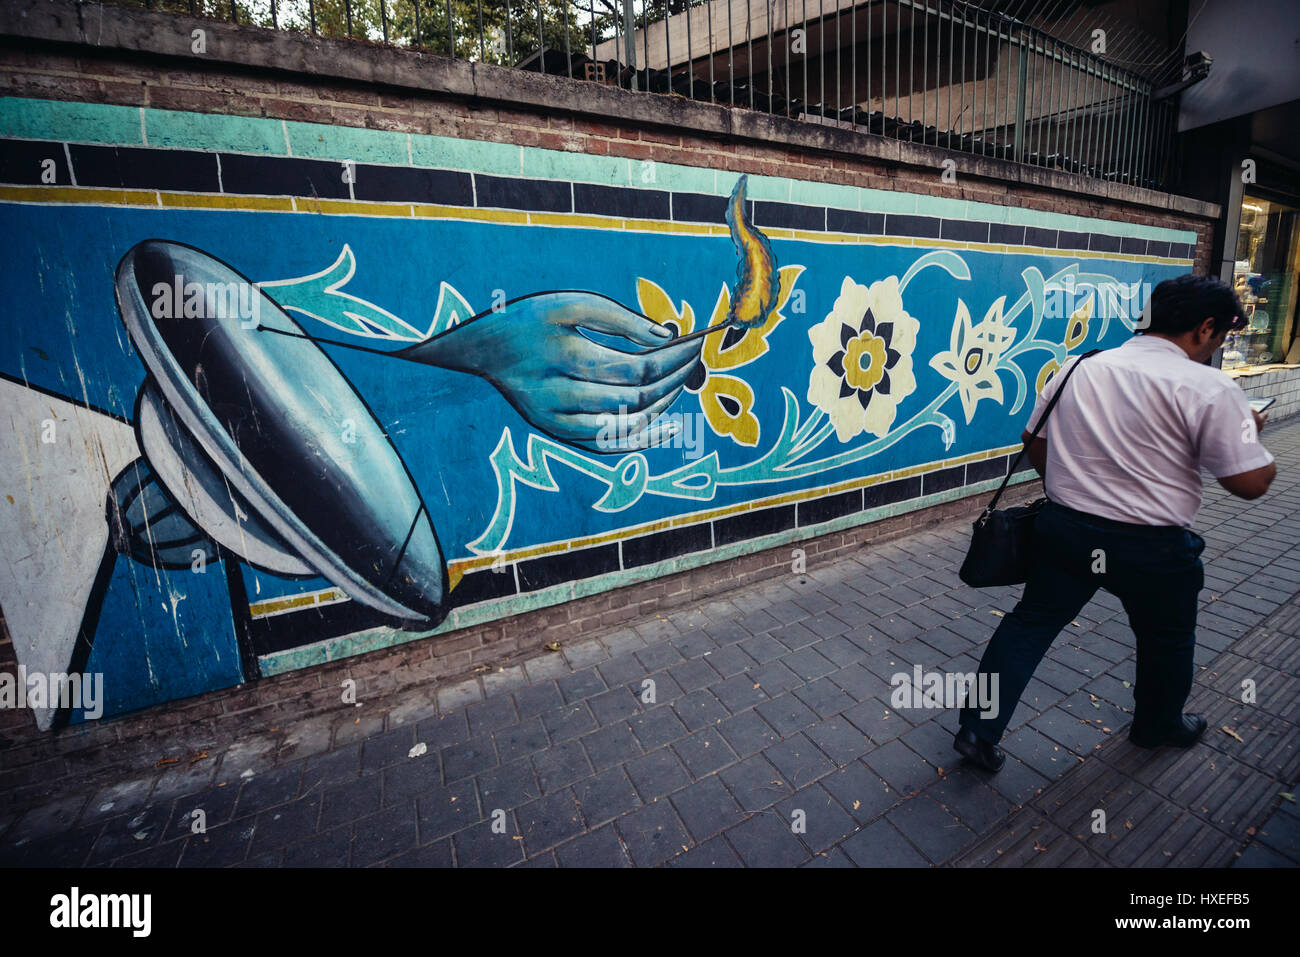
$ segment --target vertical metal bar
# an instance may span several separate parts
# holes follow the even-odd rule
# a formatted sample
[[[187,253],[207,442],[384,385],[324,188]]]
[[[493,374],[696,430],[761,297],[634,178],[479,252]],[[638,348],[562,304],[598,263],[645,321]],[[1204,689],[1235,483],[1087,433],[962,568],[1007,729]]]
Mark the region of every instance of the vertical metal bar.
[[[872,8],[873,4],[869,4],[867,8],[867,24],[865,70],[867,81],[866,95],[868,132],[872,132],[871,125],[872,101],[871,93],[872,89]]]
[[[987,155],[989,146],[989,103],[990,89],[989,80],[994,71],[990,57],[991,29],[992,19],[991,14],[986,14],[985,35],[985,80],[983,85],[984,95],[984,103],[982,133],[982,153]]]
[[[514,62],[513,49],[513,37],[510,0],[506,0],[506,29],[507,51],[507,63],[512,66]]]
[[[921,134],[922,142],[926,141],[926,128],[928,100],[928,35],[929,25],[928,21],[929,11],[929,2],[927,0],[924,8],[922,29],[923,35],[923,63],[922,86],[922,127]]]
[[[836,38],[835,60],[836,72],[836,92],[837,102],[836,119],[837,125],[841,120],[843,105],[842,89],[841,60],[842,53],[840,0],[835,0]]]
[[[345,8],[347,34],[350,39],[353,35],[352,13],[351,4],[351,0],[344,0]],[[232,11],[233,9],[233,0],[232,1]]]
[[[386,10],[386,4],[385,0],[378,0],[381,16],[381,26],[383,39],[384,43],[388,43],[388,28]]]
[[[670,37],[669,25],[671,17],[671,0],[666,0],[664,8],[665,57],[668,80],[669,91],[671,94],[672,88],[672,63]]]
[[[803,0],[803,111],[803,116],[807,117],[809,113],[809,0]]]
[[[732,0],[727,0],[728,24],[728,60],[730,104],[734,109],[735,103],[735,96],[734,87],[735,83],[734,64],[734,49]]]
[[[413,0],[414,15],[415,23],[415,42],[414,44],[417,48],[421,46],[422,38],[422,34],[420,16],[420,5],[419,0]],[[451,56],[455,56],[454,46],[451,51]]]
[[[824,21],[823,0],[818,0],[819,25],[819,71],[820,79],[819,116],[824,118],[826,109],[825,86],[825,80],[826,70],[824,54]]]
[[[895,31],[896,41],[896,54],[894,75],[895,83],[895,122],[901,122],[901,32],[902,18],[900,5],[898,12]]]
[[[851,127],[856,131],[856,119],[858,111],[858,90],[856,84],[856,62],[858,57],[856,39],[856,22],[857,12],[856,3],[851,7],[850,20],[851,31],[850,46],[850,55],[851,77],[850,81],[851,95]],[[868,5],[868,17],[871,9]]]
[[[1000,131],[998,138],[999,148],[1005,139],[1006,119],[1006,101],[1010,98],[1002,91],[1002,82],[1003,62],[1005,58],[1002,48],[1003,37],[1002,33],[1001,16],[999,15],[996,38],[998,52],[996,69],[997,75],[995,90],[993,128]]]
[[[753,52],[753,39],[752,30],[753,24],[751,0],[746,0],[746,14],[747,18],[746,31],[748,74],[747,88],[749,99],[749,108],[754,109]]]
[[[712,18],[712,0],[705,0],[707,9],[708,31],[708,40],[706,46],[709,62],[710,94],[710,103],[716,102],[715,95],[714,57],[715,45]]]
[[[1109,178],[1113,161],[1112,154],[1113,126],[1111,102],[1111,89],[1109,78],[1103,68],[1102,75],[1105,82],[1104,95],[1104,100],[1106,107],[1102,120],[1102,136],[1100,145],[1103,167],[1103,178]]]
[[[310,28],[312,34],[316,36],[317,29],[314,4],[316,0],[308,0]],[[191,0],[191,9],[193,13],[193,0]]]
[[[276,0],[271,0],[271,9],[273,29],[279,30],[277,4]]]
[[[1026,46],[1024,42],[1024,35],[1023,30],[1020,35],[1017,81],[1014,144],[1014,157],[1017,162],[1024,162],[1024,136],[1027,72],[1028,68]]]
[[[687,61],[688,79],[690,91],[690,98],[695,100],[695,79],[692,46],[692,31],[691,22],[692,16],[690,0],[686,0],[686,19],[688,50]]]
[[[917,118],[917,105],[914,98],[917,93],[917,5],[910,2],[907,6],[907,125],[911,125]]]
[[[649,48],[648,50],[649,18],[649,6],[648,2],[643,2],[641,31],[643,39],[643,53],[645,61],[645,88],[646,92],[652,92],[651,82]]]
[[[449,45],[449,57],[456,58],[456,50],[454,26],[454,15],[451,6],[451,0],[447,0],[448,31]],[[416,10],[417,36],[417,46],[420,42],[420,31],[418,11],[419,9],[419,0],[414,0],[414,5]]]
[[[951,149],[951,135],[954,125],[953,116],[951,112],[953,80],[953,66],[956,60],[955,38],[956,8],[950,7],[949,12],[949,22],[950,26],[949,37],[949,80],[948,87],[947,120],[946,124],[950,134],[949,143]],[[959,149],[961,143],[960,130],[956,130]],[[963,75],[964,73],[964,56],[965,46],[963,43]],[[962,79],[964,84],[964,75]]]
[[[774,89],[773,84],[773,61],[772,57],[774,40],[773,22],[774,0],[765,0],[765,12],[767,19],[768,32],[767,61],[769,86],[768,107],[769,114],[773,113],[772,102]]]
[[[1083,131],[1084,139],[1081,152],[1086,157],[1087,175],[1095,177],[1097,173],[1097,165],[1095,161],[1094,142],[1094,136],[1096,121],[1095,101],[1096,97],[1096,86],[1093,73],[1095,64],[1090,56],[1085,59],[1085,100],[1087,107],[1084,117]]]

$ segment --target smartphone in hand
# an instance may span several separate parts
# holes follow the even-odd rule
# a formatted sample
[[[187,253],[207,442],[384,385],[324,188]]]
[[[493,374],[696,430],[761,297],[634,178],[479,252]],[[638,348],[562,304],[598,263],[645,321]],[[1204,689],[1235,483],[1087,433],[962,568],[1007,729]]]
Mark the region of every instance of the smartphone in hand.
[[[1252,411],[1262,413],[1270,407],[1276,402],[1276,398],[1268,398],[1264,399],[1251,399],[1248,403]]]

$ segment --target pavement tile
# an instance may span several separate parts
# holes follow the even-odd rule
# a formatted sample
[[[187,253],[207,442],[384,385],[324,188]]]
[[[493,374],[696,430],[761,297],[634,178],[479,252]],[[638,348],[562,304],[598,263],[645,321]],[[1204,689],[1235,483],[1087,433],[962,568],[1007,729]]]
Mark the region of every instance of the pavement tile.
[[[668,794],[690,783],[691,776],[673,750],[669,748],[662,748],[630,761],[623,767],[643,800],[649,801]]]
[[[642,802],[624,768],[616,767],[576,783],[572,788],[587,823],[592,826],[598,826],[640,806]]]
[[[854,833],[839,846],[850,859],[860,867],[884,868],[927,867],[930,862],[899,833],[888,820],[882,818]]]
[[[474,782],[462,781],[444,788],[432,789],[416,798],[416,815],[418,823],[420,844],[427,844],[455,833],[485,818],[489,818],[502,804],[485,795],[482,814],[477,801]]]
[[[644,806],[621,817],[614,824],[634,865],[638,867],[649,867],[658,865],[690,848],[692,841],[670,802],[661,800]]]
[[[622,763],[643,753],[643,749],[626,721],[609,725],[578,739],[582,744],[593,769],[600,771]]]
[[[606,825],[560,845],[554,850],[560,867],[595,868],[625,868],[633,866],[614,826]]]
[[[580,808],[571,789],[565,789],[541,798],[516,809],[515,815],[523,840],[525,855],[530,857],[561,842],[585,833],[586,827]]]
[[[726,838],[746,867],[794,867],[809,859],[811,855],[800,839],[791,831],[791,820],[775,810],[771,810],[755,814],[724,832]]]
[[[744,813],[729,792],[721,779],[715,776],[710,776],[674,793],[671,801],[681,819],[696,842],[702,842],[724,830],[743,819]]]

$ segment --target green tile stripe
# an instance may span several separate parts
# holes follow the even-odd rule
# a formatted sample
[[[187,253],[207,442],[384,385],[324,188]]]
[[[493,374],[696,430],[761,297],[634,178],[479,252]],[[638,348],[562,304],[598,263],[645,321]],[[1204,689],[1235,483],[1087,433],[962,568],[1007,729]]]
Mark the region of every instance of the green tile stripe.
[[[1002,481],[996,478],[845,516],[818,525],[801,527],[700,552],[687,553],[657,563],[572,582],[454,610],[438,628],[416,633],[377,628],[259,657],[259,666],[264,677],[279,674],[476,625],[537,610],[617,588],[630,586],[679,572],[875,522],[969,496],[973,497],[995,491]],[[1033,472],[1013,474],[1009,484],[1014,486],[1038,479]]]
[[[100,144],[183,148],[443,168],[497,175],[515,175],[568,181],[728,195],[740,174],[687,166],[464,139],[273,119],[10,97],[0,98],[0,136]],[[967,219],[1195,244],[1196,232],[914,194],[751,174],[747,191],[751,199],[797,203],[843,209]]]

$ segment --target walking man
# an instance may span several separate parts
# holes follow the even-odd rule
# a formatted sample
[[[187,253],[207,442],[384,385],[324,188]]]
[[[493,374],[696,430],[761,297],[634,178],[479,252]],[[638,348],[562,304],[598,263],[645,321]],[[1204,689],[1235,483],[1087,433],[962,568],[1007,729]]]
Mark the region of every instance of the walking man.
[[[1229,331],[1245,324],[1240,303],[1229,287],[1210,278],[1187,275],[1158,283],[1148,302],[1149,327],[1122,345],[1092,357],[1075,371],[1039,439],[1029,435],[1070,368],[1069,362],[1043,389],[1022,438],[1031,462],[1043,477],[1049,502],[1034,520],[1032,569],[1019,604],[1001,622],[982,657],[979,680],[997,674],[998,709],[962,708],[954,748],[977,765],[995,773],[1006,760],[998,744],[1032,674],[1053,640],[1102,586],[1121,600],[1136,638],[1137,669],[1130,740],[1141,747],[1190,746],[1202,736],[1206,719],[1181,712],[1191,689],[1198,595],[1203,585],[1202,538],[1190,529],[1202,500],[1202,468],[1234,495],[1250,500],[1264,495],[1277,472],[1271,455],[1257,439],[1266,417],[1252,411],[1242,390],[1224,372],[1204,364],[1223,343]]]

